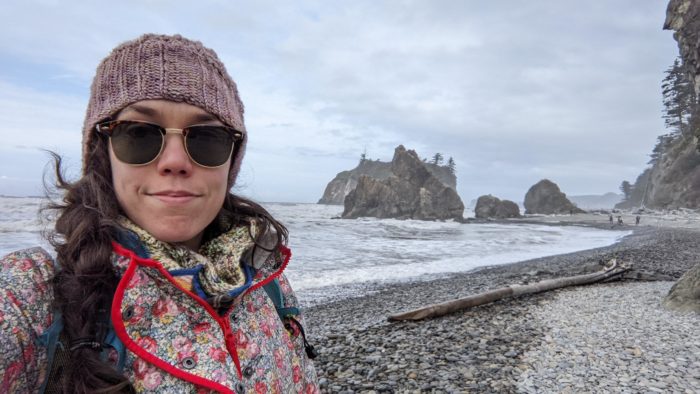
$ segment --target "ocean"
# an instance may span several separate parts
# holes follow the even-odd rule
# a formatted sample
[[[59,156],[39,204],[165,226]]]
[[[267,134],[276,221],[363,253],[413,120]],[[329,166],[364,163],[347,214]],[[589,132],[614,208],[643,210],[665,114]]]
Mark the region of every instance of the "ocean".
[[[342,211],[342,206],[294,203],[262,203],[265,207],[289,229],[292,258],[286,272],[290,281],[302,298],[318,301],[322,298],[351,296],[371,284],[433,279],[451,273],[468,271],[478,267],[509,263],[535,258],[606,246],[631,232],[611,231],[583,227],[528,224],[462,224],[450,221],[444,222],[366,218],[351,220],[335,219]],[[19,249],[41,245],[51,252],[47,242],[40,237],[44,227],[37,214],[43,199],[30,197],[22,198],[0,197],[0,256]]]

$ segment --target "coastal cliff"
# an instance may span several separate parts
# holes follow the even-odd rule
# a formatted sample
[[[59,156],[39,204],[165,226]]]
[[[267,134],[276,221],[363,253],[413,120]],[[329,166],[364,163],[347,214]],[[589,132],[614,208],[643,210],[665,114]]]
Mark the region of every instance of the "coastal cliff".
[[[686,127],[680,122],[679,132],[670,148],[665,149],[650,174],[649,188],[651,192],[649,196],[651,205],[666,207],[675,207],[700,208],[700,146],[697,141],[700,136],[700,117],[697,98],[700,91],[700,19],[700,3],[692,0],[671,0],[667,9],[667,18],[663,27],[674,31],[674,37],[678,44],[686,79],[691,86],[689,105],[689,117]],[[675,310],[700,312],[700,264],[696,264],[694,268],[688,270],[678,282],[673,286],[664,300],[664,306]]]
[[[669,69],[663,86],[667,125],[671,131],[667,134],[658,137],[658,142],[652,153],[651,166],[643,171],[631,187],[630,193],[625,200],[615,206],[618,208],[629,209],[639,207],[646,207],[658,209],[700,208],[700,153],[698,149],[698,138],[700,134],[700,120],[697,97],[700,92],[700,52],[697,45],[700,39],[700,3],[692,0],[670,0],[663,29],[674,31],[673,36],[678,44],[680,60]],[[669,118],[670,113],[678,116]]]

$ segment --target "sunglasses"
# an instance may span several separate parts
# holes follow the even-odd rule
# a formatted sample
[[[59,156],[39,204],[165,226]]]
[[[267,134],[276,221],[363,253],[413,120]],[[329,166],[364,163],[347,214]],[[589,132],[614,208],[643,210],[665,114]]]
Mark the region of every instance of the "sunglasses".
[[[165,128],[159,125],[142,121],[122,120],[101,122],[96,125],[97,132],[109,136],[115,156],[122,162],[132,165],[146,165],[156,160],[163,150],[166,134],[179,134],[183,136],[186,153],[193,162],[203,167],[214,168],[224,165],[231,156],[236,142],[241,141],[243,137],[243,133],[230,127],[221,125],[194,125],[181,129]]]

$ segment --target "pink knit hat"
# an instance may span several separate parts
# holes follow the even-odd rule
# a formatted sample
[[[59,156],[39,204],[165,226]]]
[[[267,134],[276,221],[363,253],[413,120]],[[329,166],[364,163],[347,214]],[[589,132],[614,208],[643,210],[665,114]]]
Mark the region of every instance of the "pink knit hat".
[[[114,115],[125,107],[135,102],[148,99],[163,99],[195,105],[217,116],[221,121],[243,133],[243,138],[233,160],[229,175],[229,186],[233,185],[240,168],[247,140],[247,135],[244,123],[244,108],[238,94],[237,87],[214,51],[203,46],[200,42],[189,40],[179,35],[173,36],[146,34],[136,39],[123,43],[114,49],[98,66],[93,82],[83,130],[83,174],[86,170],[89,148],[95,133],[95,125],[106,118]]]

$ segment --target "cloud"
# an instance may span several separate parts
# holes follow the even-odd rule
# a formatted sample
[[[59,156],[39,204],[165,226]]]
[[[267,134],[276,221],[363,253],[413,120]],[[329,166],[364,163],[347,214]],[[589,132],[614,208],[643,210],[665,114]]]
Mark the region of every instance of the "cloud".
[[[8,83],[0,80],[0,123],[2,130],[3,146],[8,147],[13,146],[19,149],[49,149],[70,152],[80,149],[80,141],[82,137],[82,123],[80,116],[84,110],[83,100],[78,97],[53,93],[48,93]]]
[[[368,1],[338,2],[304,1],[291,3],[202,1],[197,2],[151,0],[104,3],[88,2],[1,2],[0,13],[13,23],[0,24],[0,121],[11,145],[54,147],[79,160],[80,131],[90,80],[98,62],[117,44],[145,32],[180,33],[215,49],[238,84],[245,105],[250,141],[242,175],[252,195],[269,200],[316,201],[332,176],[355,165],[363,149],[373,158],[390,159],[395,145],[402,144],[426,157],[438,152],[456,159],[461,193],[469,196],[492,193],[517,200],[538,177],[555,176],[567,189],[590,193],[613,191],[622,179],[634,179],[643,168],[658,134],[663,134],[659,84],[678,50],[670,32],[660,31],[665,15],[665,3],[628,0],[612,2],[549,1],[459,2],[446,0],[386,2]]]

